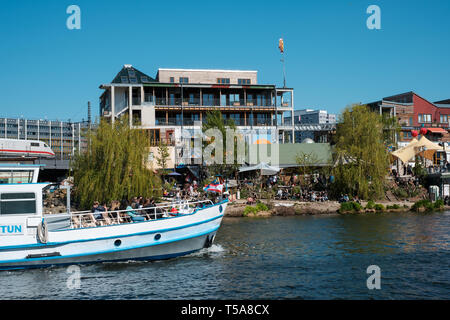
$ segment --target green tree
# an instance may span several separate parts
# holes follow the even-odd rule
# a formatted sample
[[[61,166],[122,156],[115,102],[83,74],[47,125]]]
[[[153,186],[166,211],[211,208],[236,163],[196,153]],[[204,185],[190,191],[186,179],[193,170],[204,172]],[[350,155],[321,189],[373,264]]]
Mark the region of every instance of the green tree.
[[[299,174],[301,175],[300,180],[300,184],[304,187],[311,187],[312,181],[311,176],[314,172],[314,168],[318,163],[319,162],[318,158],[316,154],[312,152],[310,153],[301,152],[296,155],[296,163],[299,165],[298,170]]]
[[[233,164],[227,165],[226,155],[227,135],[227,129],[236,130],[236,126],[234,120],[230,119],[224,119],[221,112],[217,110],[207,112],[205,120],[202,126],[203,133],[205,133],[210,129],[215,129],[221,132],[223,141],[223,145],[218,147],[223,147],[223,154],[222,163],[216,163],[209,166],[209,170],[211,174],[223,174],[227,175],[234,171],[239,165],[236,158]],[[214,137],[212,139],[203,143],[203,150],[209,145],[214,142]],[[240,142],[235,139],[234,144],[233,153],[237,148],[237,144]],[[211,155],[216,156],[215,151]]]
[[[158,165],[162,170],[163,172],[167,167],[168,160],[170,156],[170,155],[168,147],[166,143],[160,142],[157,149],[158,151],[158,156],[156,157],[156,161]]]
[[[335,150],[336,165],[333,171],[335,177],[334,190],[336,194],[345,193],[365,199],[376,199],[381,197],[384,193],[384,183],[388,169],[389,162],[384,132],[385,126],[383,122],[382,116],[369,110],[367,106],[355,104],[346,108],[340,117],[340,121],[337,127],[335,138],[336,145]],[[346,161],[339,161],[344,158]]]
[[[158,196],[160,191],[160,179],[151,172],[147,167],[149,149],[148,140],[143,131],[130,128],[127,117],[122,117],[113,125],[104,120],[100,122],[98,128],[89,134],[89,147],[87,152],[76,157],[72,164],[74,180],[74,196],[81,209],[89,208],[94,201],[111,202],[109,201],[128,199],[134,196],[142,196],[147,197]]]

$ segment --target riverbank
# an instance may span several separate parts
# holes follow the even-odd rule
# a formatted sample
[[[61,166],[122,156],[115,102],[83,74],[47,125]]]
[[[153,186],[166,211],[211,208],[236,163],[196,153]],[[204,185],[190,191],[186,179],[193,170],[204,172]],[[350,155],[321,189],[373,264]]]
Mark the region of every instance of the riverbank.
[[[341,205],[339,202],[335,201],[317,202],[281,201],[260,201],[268,207],[268,210],[261,211],[253,213],[243,213],[246,207],[245,200],[237,200],[229,205],[225,214],[226,217],[260,217],[283,216],[308,215],[325,215],[346,214],[365,213],[388,212],[407,212],[412,211],[413,202],[409,201],[381,201],[377,202],[384,206],[384,210],[366,209],[359,212],[339,212]],[[361,204],[364,209],[367,205],[367,201],[362,201]],[[445,206],[443,210],[450,210],[450,206]],[[425,211],[424,209],[420,211]]]

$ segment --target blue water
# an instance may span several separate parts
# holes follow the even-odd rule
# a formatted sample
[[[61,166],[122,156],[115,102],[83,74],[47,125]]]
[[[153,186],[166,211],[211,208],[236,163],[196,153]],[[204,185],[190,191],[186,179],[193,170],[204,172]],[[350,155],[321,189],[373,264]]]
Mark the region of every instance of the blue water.
[[[3,299],[450,299],[450,212],[429,214],[376,214],[360,216],[317,216],[254,218],[228,218],[224,220],[213,247],[188,256],[156,262],[107,263],[80,267],[81,280],[79,289],[69,289],[67,284],[70,276],[65,266],[33,270],[0,272],[0,294]],[[368,276],[367,267],[371,265],[378,265],[381,271],[381,290],[368,290],[366,283]]]

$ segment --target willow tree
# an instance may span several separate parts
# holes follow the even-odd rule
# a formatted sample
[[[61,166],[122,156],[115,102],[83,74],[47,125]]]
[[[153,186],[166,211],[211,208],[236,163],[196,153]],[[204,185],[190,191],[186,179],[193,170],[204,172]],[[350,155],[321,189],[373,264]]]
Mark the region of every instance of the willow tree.
[[[384,193],[384,183],[388,169],[389,163],[384,131],[385,127],[382,116],[370,110],[367,106],[355,104],[346,108],[340,117],[339,123],[337,126],[335,140],[336,144],[335,149],[335,167],[333,171],[335,176],[334,189],[335,193],[345,193],[365,199],[376,199],[381,197]]]
[[[219,131],[222,137],[222,143],[218,143],[217,148],[222,148],[222,159],[217,159],[216,163],[209,165],[209,168],[212,174],[229,174],[238,167],[237,159],[231,164],[227,162],[226,145],[227,147],[227,130],[236,130],[236,125],[233,119],[224,119],[221,112],[217,110],[207,112],[205,120],[202,126],[202,131],[204,135],[208,135],[208,130],[213,129]],[[213,137],[207,137],[203,144],[203,149],[215,141]],[[237,148],[237,144],[241,141],[234,140],[233,154]],[[215,157],[220,156],[213,149],[212,156]]]
[[[74,187],[75,199],[82,209],[89,208],[94,201],[109,202],[115,200],[129,199],[135,196],[151,197],[159,195],[160,179],[149,170],[147,165],[149,150],[149,143],[144,131],[130,128],[128,119],[125,117],[116,121],[114,126],[102,119],[97,129],[92,131],[88,137],[89,145],[87,151],[76,158],[72,164],[74,180]]]

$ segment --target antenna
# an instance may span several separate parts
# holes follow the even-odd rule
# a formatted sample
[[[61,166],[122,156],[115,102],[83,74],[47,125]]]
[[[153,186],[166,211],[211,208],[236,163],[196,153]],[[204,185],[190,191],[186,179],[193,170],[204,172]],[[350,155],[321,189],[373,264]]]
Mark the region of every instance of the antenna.
[[[91,122],[91,105],[89,100],[88,102],[88,123],[90,126]]]

